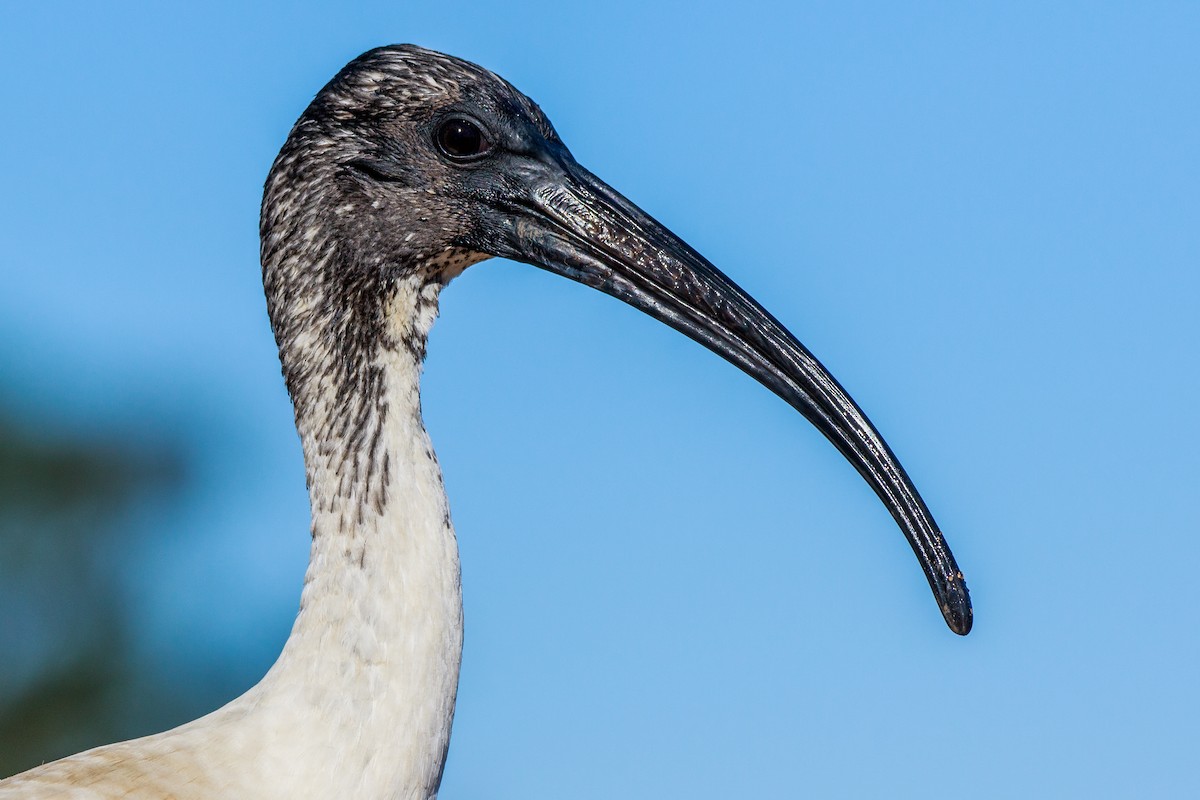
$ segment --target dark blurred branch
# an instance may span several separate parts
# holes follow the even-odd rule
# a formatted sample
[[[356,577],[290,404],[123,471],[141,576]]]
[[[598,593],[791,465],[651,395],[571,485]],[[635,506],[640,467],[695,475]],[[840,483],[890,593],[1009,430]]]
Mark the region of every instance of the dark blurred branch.
[[[183,461],[176,446],[140,444],[114,436],[69,439],[36,434],[0,410],[0,778],[76,750],[137,733],[149,723],[130,711],[148,708],[130,652],[131,637],[121,600],[122,589],[112,567],[113,554],[124,554],[136,537],[128,518],[134,505],[177,489],[184,479]]]

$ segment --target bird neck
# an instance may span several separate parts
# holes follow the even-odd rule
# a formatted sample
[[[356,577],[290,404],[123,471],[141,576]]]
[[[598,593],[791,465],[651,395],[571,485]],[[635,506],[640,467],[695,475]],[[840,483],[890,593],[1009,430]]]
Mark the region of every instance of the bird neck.
[[[304,780],[329,781],[329,796],[428,798],[437,795],[450,734],[462,649],[462,612],[458,552],[439,466],[422,422],[419,383],[426,338],[434,319],[442,281],[415,274],[398,280],[379,296],[383,333],[376,348],[359,352],[360,362],[346,363],[336,330],[302,336],[312,368],[287,362],[298,353],[283,353],[285,371],[307,369],[305,380],[288,383],[304,392],[294,397],[312,508],[312,547],[298,617],[282,655],[260,686],[256,702],[269,706],[282,699],[290,730],[276,734],[306,737],[303,750],[320,759],[322,774]]]

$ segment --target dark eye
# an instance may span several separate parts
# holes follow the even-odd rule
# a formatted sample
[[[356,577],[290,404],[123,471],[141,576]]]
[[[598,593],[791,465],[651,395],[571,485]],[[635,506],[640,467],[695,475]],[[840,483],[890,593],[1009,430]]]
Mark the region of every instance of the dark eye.
[[[483,154],[489,149],[489,144],[478,126],[468,120],[460,118],[453,118],[445,121],[439,126],[435,134],[436,143],[443,153],[454,159],[466,159]]]

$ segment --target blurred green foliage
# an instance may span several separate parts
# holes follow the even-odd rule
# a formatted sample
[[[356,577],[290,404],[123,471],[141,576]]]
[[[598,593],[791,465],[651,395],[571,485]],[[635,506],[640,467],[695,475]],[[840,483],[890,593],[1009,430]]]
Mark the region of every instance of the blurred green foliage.
[[[128,601],[121,571],[139,536],[135,510],[178,491],[185,476],[179,448],[117,435],[68,435],[47,431],[47,426],[0,410],[0,778],[95,745],[149,732],[178,721],[170,691],[147,676],[148,670],[139,667],[127,613]]]

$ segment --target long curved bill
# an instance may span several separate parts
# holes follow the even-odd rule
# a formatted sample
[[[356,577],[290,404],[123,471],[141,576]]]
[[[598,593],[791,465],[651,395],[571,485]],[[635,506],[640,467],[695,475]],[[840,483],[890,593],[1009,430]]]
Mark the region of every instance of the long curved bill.
[[[766,310],[702,256],[635,205],[562,153],[526,186],[498,204],[506,207],[506,237],[513,252],[496,253],[535,265],[611,294],[678,330],[732,362],[798,410],[834,444],[877,493],[902,530],[919,561],[949,628],[962,636],[971,631],[972,611],[964,578],[930,512],[890,448],[852,398],[814,356]]]

